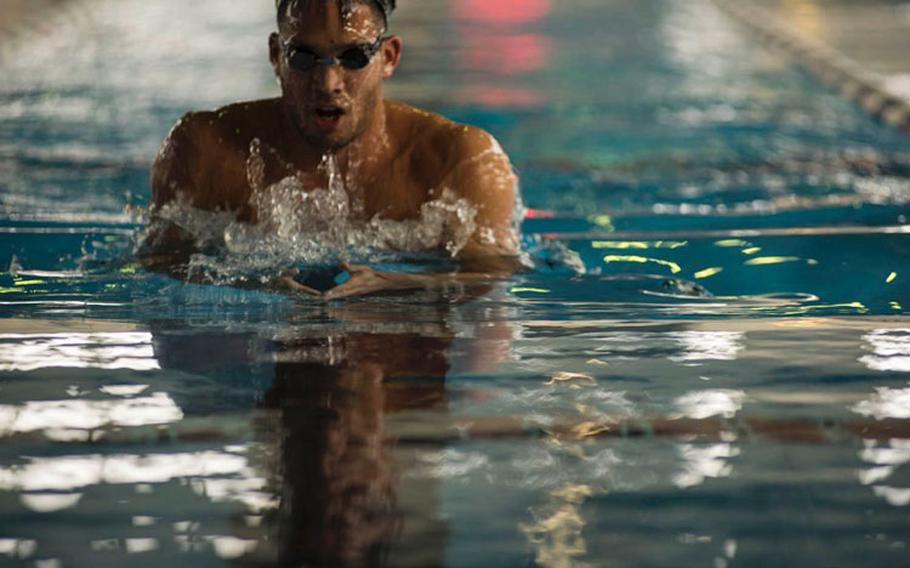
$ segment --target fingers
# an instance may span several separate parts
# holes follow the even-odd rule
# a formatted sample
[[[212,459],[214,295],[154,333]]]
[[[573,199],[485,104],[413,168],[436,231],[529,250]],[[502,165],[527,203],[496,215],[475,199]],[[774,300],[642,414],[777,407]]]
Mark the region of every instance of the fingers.
[[[352,296],[368,294],[385,288],[384,281],[377,272],[368,267],[360,267],[347,264],[346,270],[350,273],[350,278],[344,282],[327,291],[323,295],[323,299],[330,300],[344,298]]]
[[[372,270],[368,267],[343,262],[339,265],[351,275],[348,280],[325,292],[320,291],[305,285],[294,279],[294,275],[299,274],[299,270],[289,269],[282,272],[278,280],[280,286],[289,291],[327,300],[341,299],[373,292],[376,285],[369,276]]]
[[[322,297],[323,295],[321,292],[298,282],[288,275],[284,275],[280,277],[279,282],[286,288],[292,291],[305,294],[316,297]]]
[[[322,295],[323,299],[330,301],[333,300],[346,298],[363,293],[355,286],[348,286],[347,284],[343,284],[329,290]]]
[[[346,298],[353,296],[365,294],[374,291],[374,286],[360,278],[353,277],[349,280],[323,293],[322,297],[326,300],[332,300]]]
[[[323,294],[323,299],[328,301],[346,298],[356,294],[356,291],[349,290],[347,289],[343,289],[343,285],[341,285],[329,290]]]

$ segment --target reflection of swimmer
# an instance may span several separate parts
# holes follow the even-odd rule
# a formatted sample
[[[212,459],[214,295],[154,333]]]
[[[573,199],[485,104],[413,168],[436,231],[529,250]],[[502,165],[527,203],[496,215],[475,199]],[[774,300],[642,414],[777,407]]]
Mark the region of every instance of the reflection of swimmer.
[[[346,195],[345,216],[362,223],[421,220],[429,203],[467,203],[455,214],[437,221],[443,233],[433,247],[455,253],[464,271],[452,274],[415,274],[382,272],[366,267],[347,267],[350,278],[326,294],[331,298],[384,290],[443,286],[451,282],[469,282],[515,269],[518,246],[514,217],[517,181],[506,154],[488,133],[400,103],[384,100],[382,83],[393,74],[400,60],[402,41],[395,35],[385,36],[387,20],[396,3],[392,0],[279,0],[278,5],[278,31],[269,37],[270,59],[283,93],[279,98],[231,105],[214,112],[190,113],[177,123],[164,143],[152,170],[153,207],[152,226],[140,251],[147,267],[169,271],[192,252],[194,236],[159,214],[166,205],[180,203],[205,211],[228,211],[245,223],[261,222],[263,194],[290,178],[303,195],[341,184]],[[282,282],[299,292],[321,294],[286,277]],[[317,210],[304,224],[325,222],[326,212]]]
[[[350,334],[344,337],[344,352],[350,354],[344,363],[333,365],[322,362],[281,363],[276,369],[275,383],[264,398],[263,407],[274,412],[277,429],[276,452],[280,465],[272,474],[281,505],[268,522],[276,531],[279,561],[283,565],[375,565],[395,547],[405,529],[428,530],[428,525],[438,525],[420,539],[428,549],[443,550],[443,542],[424,542],[428,538],[445,538],[447,530],[437,522],[436,487],[399,487],[392,457],[394,438],[386,426],[386,414],[408,409],[437,409],[445,406],[444,378],[447,367],[446,352],[450,339],[403,334]],[[319,339],[284,345],[284,358],[306,358]],[[276,431],[262,431],[262,436],[274,438]],[[415,507],[430,509],[415,515]],[[417,493],[410,498],[401,492]],[[409,499],[412,503],[401,503],[399,499]]]
[[[217,332],[190,335],[169,333],[167,322],[154,324],[155,355],[162,367],[225,379],[225,362],[247,380],[259,374],[256,384],[269,383],[259,400],[259,414],[253,422],[257,450],[251,452],[258,477],[267,478],[269,495],[279,507],[266,513],[254,536],[246,526],[243,537],[259,536],[261,550],[276,555],[279,565],[333,566],[391,564],[442,566],[448,529],[440,511],[439,481],[435,478],[412,478],[402,474],[414,469],[422,452],[438,446],[433,437],[401,445],[398,440],[409,435],[414,412],[421,413],[419,423],[437,425],[444,432],[449,399],[444,379],[449,372],[491,372],[511,354],[512,327],[503,314],[482,303],[406,305],[400,312],[386,303],[358,300],[316,307],[326,313],[313,319],[336,322],[329,327],[288,327],[266,339],[251,333]],[[211,345],[228,346],[228,352],[212,357]]]

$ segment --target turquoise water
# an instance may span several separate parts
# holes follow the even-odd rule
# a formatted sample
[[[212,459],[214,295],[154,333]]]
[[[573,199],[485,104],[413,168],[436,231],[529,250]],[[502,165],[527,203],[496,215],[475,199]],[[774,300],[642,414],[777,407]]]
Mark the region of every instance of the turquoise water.
[[[276,94],[265,54],[271,2],[71,0],[41,28],[0,44],[0,457],[0,564],[32,566],[145,565],[638,566],[899,565],[906,556],[910,511],[910,205],[910,138],[876,123],[773,51],[767,51],[704,0],[570,1],[404,0],[394,24],[406,43],[406,59],[388,94],[492,131],[512,155],[532,214],[522,227],[538,267],[486,288],[375,297],[325,304],[260,291],[186,284],[138,269],[130,254],[148,197],[147,168],[169,126],[186,110]],[[570,268],[574,254],[584,263],[584,275]]]

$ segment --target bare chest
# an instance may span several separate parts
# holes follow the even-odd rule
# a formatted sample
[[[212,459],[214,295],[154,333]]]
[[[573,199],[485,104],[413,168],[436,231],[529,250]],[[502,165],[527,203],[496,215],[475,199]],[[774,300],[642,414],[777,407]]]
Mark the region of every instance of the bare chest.
[[[434,198],[435,192],[431,183],[414,174],[407,164],[399,160],[368,169],[360,168],[328,167],[324,164],[308,168],[298,168],[274,157],[264,156],[258,157],[239,152],[220,163],[210,177],[210,199],[204,208],[236,211],[240,220],[255,222],[261,215],[260,209],[265,202],[273,203],[275,199],[296,200],[304,196],[333,192],[337,198],[342,191],[348,201],[350,214],[356,220],[365,221],[376,218],[400,221],[419,218],[423,205]]]

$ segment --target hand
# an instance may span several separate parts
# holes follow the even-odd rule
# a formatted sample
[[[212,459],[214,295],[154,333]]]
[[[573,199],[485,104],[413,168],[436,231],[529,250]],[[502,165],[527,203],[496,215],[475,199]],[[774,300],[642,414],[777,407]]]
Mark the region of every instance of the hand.
[[[325,292],[322,297],[328,300],[343,298],[385,290],[396,290],[422,287],[420,276],[412,274],[380,272],[367,266],[350,264],[346,262],[341,262],[340,267],[349,273],[349,279],[343,283]]]
[[[293,278],[300,273],[298,269],[288,269],[283,271],[279,278],[279,284],[283,287],[293,292],[297,292],[316,297],[321,297],[324,295],[319,291],[303,284],[302,284]]]

